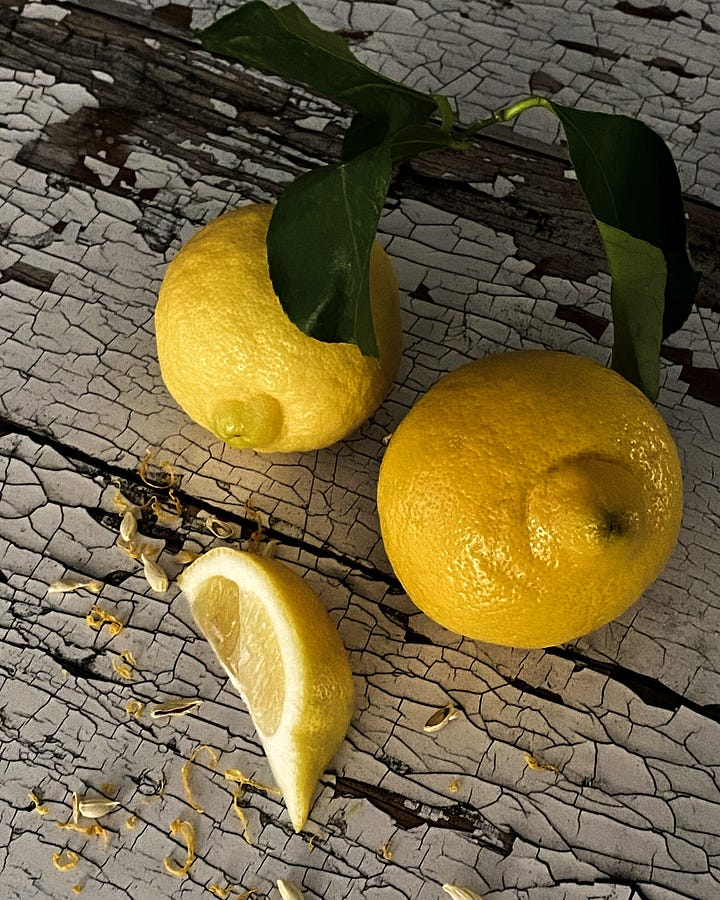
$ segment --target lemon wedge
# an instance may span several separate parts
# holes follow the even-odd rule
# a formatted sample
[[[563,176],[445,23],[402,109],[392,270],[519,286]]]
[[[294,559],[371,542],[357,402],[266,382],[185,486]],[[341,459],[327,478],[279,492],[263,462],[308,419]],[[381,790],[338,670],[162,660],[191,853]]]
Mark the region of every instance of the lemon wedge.
[[[246,703],[277,784],[283,796],[295,831],[301,831],[309,814],[311,800],[322,773],[343,742],[352,717],[354,696],[352,675],[347,654],[338,633],[323,604],[306,582],[280,561],[229,548],[216,548],[200,556],[177,578],[199,628],[209,642],[232,682]]]

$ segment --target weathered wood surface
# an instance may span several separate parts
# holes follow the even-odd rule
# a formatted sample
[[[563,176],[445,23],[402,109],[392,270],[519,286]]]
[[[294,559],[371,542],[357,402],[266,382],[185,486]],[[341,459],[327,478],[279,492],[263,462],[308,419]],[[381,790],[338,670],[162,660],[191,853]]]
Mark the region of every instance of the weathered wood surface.
[[[302,3],[319,24],[347,31],[366,61],[417,86],[457,95],[467,121],[536,88],[567,102],[640,114],[670,141],[688,198],[690,245],[704,278],[697,311],[665,348],[660,407],[680,447],[686,482],[686,509],[680,543],[666,571],[640,602],[617,622],[574,644],[541,652],[511,651],[457,638],[416,612],[393,578],[378,536],[374,488],[384,437],[440,373],[493,350],[531,346],[568,349],[605,361],[610,347],[607,286],[598,240],[549,119],[536,114],[460,156],[434,155],[400,172],[381,228],[402,287],[407,346],[398,383],[379,412],[351,439],[318,453],[265,457],[224,448],[183,416],[163,388],[155,357],[151,314],[164,267],[184,238],[228,206],[274,197],[293,176],[337,152],[340,117],[326,101],[198,51],[188,27],[207,24],[221,7],[210,1],[191,9],[103,1],[48,4],[16,2],[0,4],[0,388],[2,483],[0,487],[0,897],[66,897],[76,883],[93,899],[201,896],[216,882],[274,897],[277,877],[297,881],[309,897],[432,900],[449,881],[496,900],[717,898],[720,894],[720,840],[719,339],[720,18],[710,3],[590,7],[572,3]],[[244,505],[251,500],[286,558],[318,588],[351,652],[358,708],[348,739],[324,780],[306,834],[295,836],[278,798],[249,788],[241,797],[252,845],[245,842],[222,771],[231,765],[264,782],[270,778],[246,711],[230,689],[176,589],[154,595],[133,561],[114,547],[120,519],[112,501],[118,485],[137,504],[150,498],[136,468],[149,445],[179,474],[183,520],[165,524],[146,511],[142,530],[157,541],[172,576],[174,551],[217,544],[201,521],[210,511],[252,530]],[[122,808],[108,816],[110,843],[57,829],[69,817],[71,792],[115,783]],[[98,601],[127,624],[116,638],[86,627],[92,593],[47,594],[48,584],[69,572],[106,583]],[[196,823],[198,858],[183,882],[165,873],[162,859],[184,853],[167,828],[178,815]],[[164,723],[124,713],[131,697],[150,704],[171,695],[203,697],[196,713]],[[202,756],[191,771],[203,816],[188,807],[179,770],[200,742],[222,753],[215,771]],[[421,731],[428,714],[450,701],[464,714],[435,735]],[[66,846],[81,853],[79,866],[62,874],[53,867],[52,854]],[[132,682],[120,678],[111,665],[125,648],[138,660]],[[35,788],[50,811],[41,818],[27,797]],[[526,753],[558,771],[528,768]],[[150,797],[163,777],[168,783],[162,799]]]

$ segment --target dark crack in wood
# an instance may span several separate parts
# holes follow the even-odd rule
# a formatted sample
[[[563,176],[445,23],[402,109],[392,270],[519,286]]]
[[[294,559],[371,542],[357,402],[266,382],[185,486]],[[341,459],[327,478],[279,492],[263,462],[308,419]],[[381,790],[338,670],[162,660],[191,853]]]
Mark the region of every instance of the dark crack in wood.
[[[441,808],[433,807],[409,799],[399,794],[340,775],[336,780],[335,795],[339,797],[349,797],[364,799],[387,814],[403,829],[413,829],[421,826],[459,831],[464,833],[483,846],[505,856],[511,854],[516,836],[511,830],[503,830],[493,825],[475,809],[463,803]]]

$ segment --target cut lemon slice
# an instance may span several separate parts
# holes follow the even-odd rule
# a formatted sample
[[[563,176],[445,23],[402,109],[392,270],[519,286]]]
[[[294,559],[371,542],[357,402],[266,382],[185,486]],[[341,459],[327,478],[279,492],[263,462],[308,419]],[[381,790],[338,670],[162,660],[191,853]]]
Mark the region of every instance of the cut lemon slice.
[[[301,830],[308,817],[311,799],[324,770],[343,742],[352,717],[354,690],[347,654],[337,631],[320,599],[298,575],[280,561],[228,548],[216,548],[202,555],[182,573],[177,582],[187,598],[196,622],[247,705],[296,832]]]

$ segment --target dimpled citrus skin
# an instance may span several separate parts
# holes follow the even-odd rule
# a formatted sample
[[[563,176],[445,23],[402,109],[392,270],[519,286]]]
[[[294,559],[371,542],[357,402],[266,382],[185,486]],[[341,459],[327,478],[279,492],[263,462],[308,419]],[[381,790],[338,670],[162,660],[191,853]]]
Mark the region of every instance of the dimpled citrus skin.
[[[402,330],[397,284],[390,260],[377,242],[372,249],[370,272],[370,289],[374,324],[380,351],[379,359],[364,356],[355,344],[325,343],[307,336],[289,320],[272,288],[269,276],[265,241],[272,210],[270,205],[250,204],[222,215],[193,235],[169,265],[161,287],[155,313],[156,340],[161,373],[169,392],[191,418],[232,446],[268,452],[314,450],[346,437],[376,410],[392,385],[402,352]]]
[[[378,506],[382,535],[388,558],[410,598],[432,618],[452,631],[488,642],[522,648],[538,648],[570,641],[611,621],[629,607],[662,570],[677,541],[682,512],[682,479],[676,447],[662,417],[642,394],[618,374],[590,360],[572,354],[527,349],[488,356],[444,376],[414,406],[393,435],[382,462],[378,486]]]

